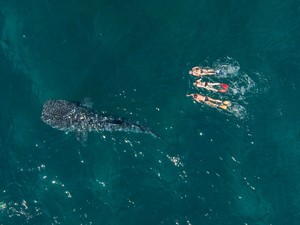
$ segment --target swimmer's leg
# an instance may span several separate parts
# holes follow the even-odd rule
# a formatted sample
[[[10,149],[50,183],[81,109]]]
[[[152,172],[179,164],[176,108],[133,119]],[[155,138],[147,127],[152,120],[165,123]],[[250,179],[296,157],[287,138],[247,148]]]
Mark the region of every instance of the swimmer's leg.
[[[219,104],[208,101],[205,102],[205,103],[210,106],[216,108],[220,105]]]
[[[218,90],[212,87],[206,87],[207,90],[212,90],[210,91],[218,92]]]
[[[219,83],[209,83],[209,86],[219,86],[221,84]]]

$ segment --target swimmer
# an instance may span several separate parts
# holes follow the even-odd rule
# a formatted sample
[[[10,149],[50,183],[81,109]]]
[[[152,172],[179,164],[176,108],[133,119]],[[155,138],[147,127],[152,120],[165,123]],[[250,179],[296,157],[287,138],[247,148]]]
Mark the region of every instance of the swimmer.
[[[195,86],[199,88],[204,88],[210,91],[218,92],[220,90],[213,87],[214,86],[218,86],[222,85],[219,83],[215,83],[203,82],[201,81],[203,80],[199,79],[197,80],[192,84]]]
[[[193,67],[192,70],[189,71],[189,74],[196,76],[214,75],[219,74],[220,72],[219,70],[209,69],[205,69],[201,67],[195,66],[197,67]]]
[[[210,106],[215,108],[219,107],[222,103],[222,101],[220,100],[213,99],[209,97],[200,95],[201,94],[188,94],[185,96],[189,97],[189,96],[193,97],[194,100],[200,103],[202,103],[202,102]]]

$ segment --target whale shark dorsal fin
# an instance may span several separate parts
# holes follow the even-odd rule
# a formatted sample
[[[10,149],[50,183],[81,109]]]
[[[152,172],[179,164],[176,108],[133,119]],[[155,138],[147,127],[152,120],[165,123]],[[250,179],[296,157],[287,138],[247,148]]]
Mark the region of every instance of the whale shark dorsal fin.
[[[92,109],[93,103],[89,97],[85,97],[87,98],[83,98],[85,99],[82,101],[80,105],[87,108]]]

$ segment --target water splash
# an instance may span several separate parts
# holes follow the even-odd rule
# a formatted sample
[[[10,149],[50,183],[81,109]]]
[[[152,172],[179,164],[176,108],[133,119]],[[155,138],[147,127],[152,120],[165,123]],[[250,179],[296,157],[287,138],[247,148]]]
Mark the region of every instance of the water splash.
[[[224,58],[226,59],[220,59],[213,63],[213,68],[220,71],[222,73],[218,74],[218,77],[225,78],[231,76],[231,77],[237,75],[240,69],[240,67],[239,63],[232,58],[228,57]]]

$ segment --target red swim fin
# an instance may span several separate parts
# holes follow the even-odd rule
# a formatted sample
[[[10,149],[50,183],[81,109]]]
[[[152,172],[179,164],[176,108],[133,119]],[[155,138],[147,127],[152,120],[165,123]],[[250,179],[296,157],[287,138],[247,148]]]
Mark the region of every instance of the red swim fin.
[[[223,93],[227,92],[227,89],[220,89],[217,91]]]
[[[221,86],[223,89],[228,89],[230,87],[226,84],[222,83]]]
[[[227,84],[222,83],[221,85],[220,83],[221,89],[218,90],[218,92],[222,92],[223,93],[227,92],[227,91],[229,87]]]

